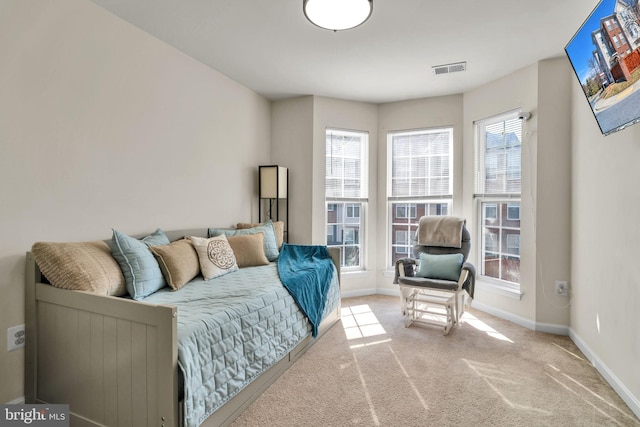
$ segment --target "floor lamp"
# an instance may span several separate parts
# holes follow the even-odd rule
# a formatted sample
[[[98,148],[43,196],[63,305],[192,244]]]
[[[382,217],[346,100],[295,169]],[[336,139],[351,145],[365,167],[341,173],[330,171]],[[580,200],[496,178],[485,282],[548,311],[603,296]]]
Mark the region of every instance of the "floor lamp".
[[[288,220],[289,216],[288,203],[288,168],[275,165],[267,165],[263,166],[259,166],[259,222],[263,222],[270,218],[273,221],[284,221],[284,241],[288,243]],[[263,205],[266,201],[268,207],[263,218]],[[281,201],[284,206],[284,215],[281,215]]]

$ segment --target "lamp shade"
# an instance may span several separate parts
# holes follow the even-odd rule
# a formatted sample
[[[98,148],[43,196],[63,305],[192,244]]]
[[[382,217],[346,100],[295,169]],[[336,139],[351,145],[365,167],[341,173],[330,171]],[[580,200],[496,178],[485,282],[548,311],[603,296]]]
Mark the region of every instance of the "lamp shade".
[[[259,166],[259,190],[261,199],[287,199],[287,189],[288,171],[286,167],[282,167],[275,165],[269,166]]]
[[[358,26],[365,22],[371,15],[373,6],[373,0],[303,0],[303,7],[304,13],[308,20],[319,27],[335,31],[350,29]]]

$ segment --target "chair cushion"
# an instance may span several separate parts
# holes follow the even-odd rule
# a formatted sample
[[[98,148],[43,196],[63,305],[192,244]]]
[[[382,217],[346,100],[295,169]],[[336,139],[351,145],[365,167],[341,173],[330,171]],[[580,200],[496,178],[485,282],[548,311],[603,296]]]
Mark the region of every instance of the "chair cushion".
[[[459,279],[464,256],[460,253],[448,254],[441,254],[437,255],[425,253],[421,253],[419,257],[419,265],[415,276],[433,279],[438,279],[456,281]]]
[[[453,281],[437,279],[431,279],[419,277],[400,277],[398,280],[400,286],[406,286],[419,287],[439,289],[446,290],[455,291],[458,287],[457,281]]]

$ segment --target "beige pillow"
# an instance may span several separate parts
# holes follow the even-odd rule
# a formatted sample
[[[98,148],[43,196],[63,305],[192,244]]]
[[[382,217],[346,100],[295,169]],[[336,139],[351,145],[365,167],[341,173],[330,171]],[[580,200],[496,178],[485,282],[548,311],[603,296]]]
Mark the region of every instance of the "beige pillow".
[[[273,224],[274,232],[278,249],[279,250],[281,249],[284,239],[284,221],[273,221],[272,224]],[[242,229],[246,229],[256,227],[264,224],[262,223],[238,223],[235,228]]]
[[[238,270],[238,266],[233,251],[230,246],[226,236],[223,234],[209,238],[204,238],[193,236],[189,237],[198,255],[199,262],[202,275],[207,280]]]
[[[178,290],[201,272],[197,253],[190,241],[185,239],[175,241],[168,245],[164,245],[152,246],[149,248],[157,260],[163,275],[165,279],[173,290]]]
[[[118,264],[111,254],[109,246],[103,241],[92,241],[90,242],[37,242],[33,244],[31,251],[35,261],[43,274],[53,286],[65,289],[85,291],[103,295],[122,296],[128,294],[123,274]]]
[[[239,268],[270,264],[264,252],[264,232],[260,232],[255,234],[241,235],[231,236],[227,237],[229,243],[233,251]]]

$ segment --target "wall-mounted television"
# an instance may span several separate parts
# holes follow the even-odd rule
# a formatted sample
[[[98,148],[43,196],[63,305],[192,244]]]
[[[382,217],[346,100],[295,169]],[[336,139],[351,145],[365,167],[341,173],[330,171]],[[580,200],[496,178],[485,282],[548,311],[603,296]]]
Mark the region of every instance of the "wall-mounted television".
[[[636,123],[640,122],[640,3],[634,0],[601,0],[566,46],[565,50],[591,109],[602,133],[608,135]]]

